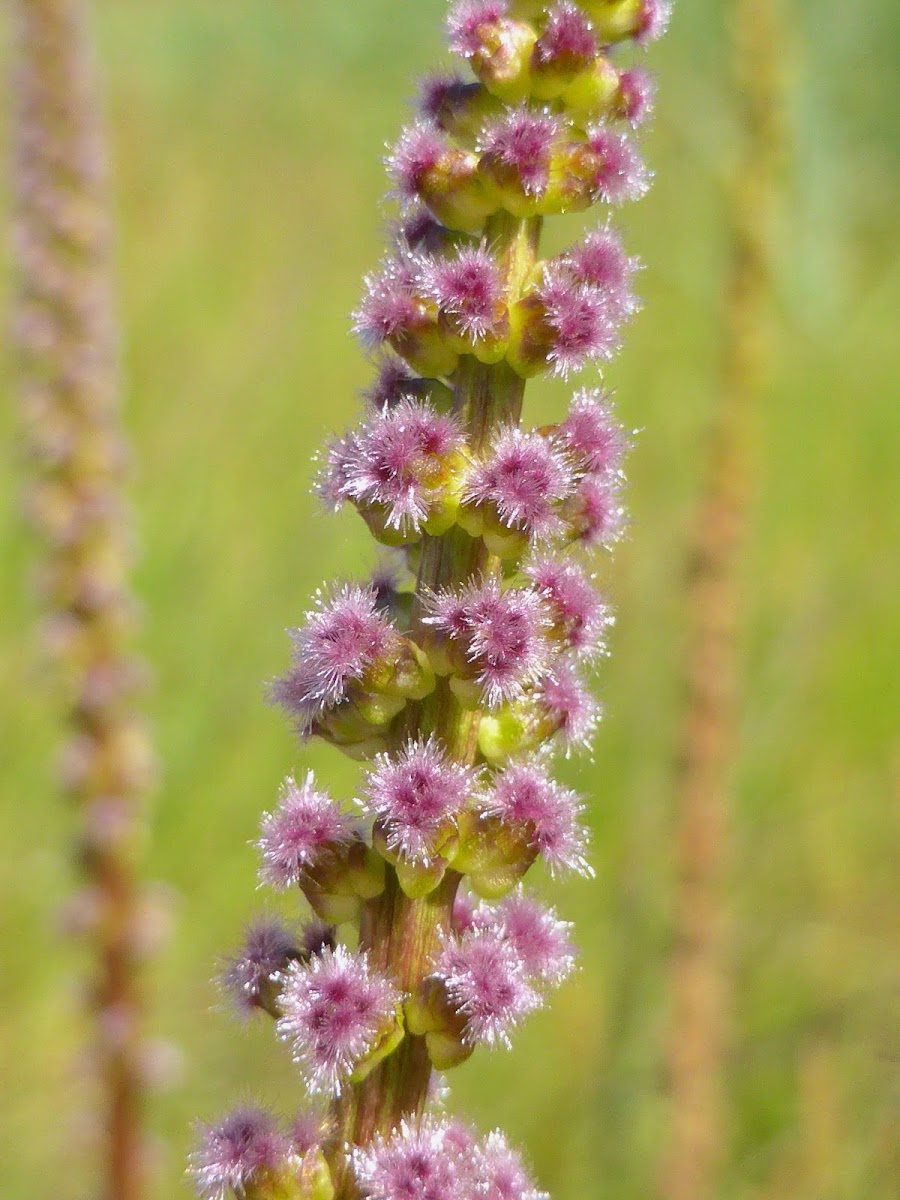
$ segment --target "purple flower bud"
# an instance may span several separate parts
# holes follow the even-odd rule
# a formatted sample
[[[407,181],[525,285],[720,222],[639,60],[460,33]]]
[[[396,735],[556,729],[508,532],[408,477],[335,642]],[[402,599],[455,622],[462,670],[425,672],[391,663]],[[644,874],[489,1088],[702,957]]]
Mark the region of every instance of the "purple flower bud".
[[[584,809],[579,796],[552,779],[539,761],[511,764],[495,777],[492,789],[482,799],[483,812],[498,817],[505,825],[526,827],[531,840],[552,872],[573,871],[589,877],[592,873],[585,857],[588,835],[580,819]]]
[[[590,182],[595,199],[611,205],[616,205],[642,197],[649,188],[650,177],[646,167],[627,136],[604,125],[597,125],[588,131],[588,146],[591,158]]]
[[[410,395],[409,386],[417,377],[402,360],[392,356],[384,359],[380,364],[375,382],[366,392],[364,396],[375,411],[380,412],[386,407],[391,407]]]
[[[589,66],[597,56],[598,44],[589,20],[576,4],[563,0],[551,8],[547,16],[547,23],[535,46],[532,62],[533,68],[538,74],[544,69],[551,69],[555,72],[570,77]]]
[[[305,626],[289,632],[293,642],[293,664],[287,674],[274,681],[271,690],[273,700],[295,718],[301,731],[306,732],[323,712],[345,700],[351,685],[362,682],[368,671],[391,657],[398,647],[399,635],[392,625],[377,609],[374,590],[353,585],[342,585],[329,595],[317,597],[316,608],[308,613]]]
[[[567,453],[580,469],[587,474],[606,479],[622,478],[623,458],[630,445],[621,426],[614,416],[611,394],[598,389],[584,389],[575,394],[567,416],[555,431],[554,437],[562,443]]]
[[[601,716],[601,708],[592,693],[573,665],[558,659],[551,673],[541,680],[534,693],[534,701],[538,711],[538,721],[541,729],[546,728],[549,737],[559,732],[568,748],[578,748],[589,749]]]
[[[314,777],[311,771],[300,788],[290,776],[283,785],[277,809],[272,813],[264,814],[261,825],[262,835],[257,844],[262,860],[260,871],[260,882],[281,890],[298,885],[306,873],[332,854],[339,846],[348,844],[353,838],[354,829],[352,820],[326,792],[316,790]]]
[[[442,983],[452,1005],[465,1020],[463,1038],[468,1044],[509,1045],[511,1032],[524,1017],[541,1007],[542,1001],[527,977],[523,964],[512,943],[497,929],[477,926],[457,939],[447,939],[435,965],[435,975]]]
[[[652,76],[646,71],[640,68],[631,68],[619,74],[618,113],[634,127],[643,123],[652,114],[655,88]]]
[[[290,1144],[279,1128],[274,1117],[259,1108],[244,1108],[233,1113],[218,1125],[201,1126],[200,1146],[191,1156],[189,1169],[198,1195],[204,1200],[224,1200],[231,1191],[243,1197],[249,1188],[283,1172],[289,1166],[291,1151]]]
[[[581,371],[589,360],[611,359],[618,346],[619,318],[605,301],[604,294],[594,287],[574,286],[566,274],[548,268],[537,292],[544,309],[544,318],[550,337],[547,359],[556,375],[566,379],[570,373]]]
[[[535,1188],[525,1168],[519,1153],[511,1148],[502,1133],[494,1131],[477,1147],[473,1171],[479,1182],[476,1194],[480,1200],[549,1200],[549,1196]]]
[[[417,1127],[404,1120],[388,1139],[378,1138],[368,1146],[358,1148],[354,1153],[354,1174],[367,1200],[474,1200],[476,1193],[472,1188],[470,1150],[472,1139],[461,1125],[426,1117]]]
[[[354,314],[354,328],[367,349],[375,349],[386,342],[399,340],[412,334],[428,321],[415,291],[420,261],[414,255],[406,254],[387,258],[378,274],[367,276],[365,280],[366,291],[362,302]]]
[[[442,836],[446,837],[474,789],[474,773],[448,757],[432,738],[423,743],[410,740],[397,756],[377,755],[374,768],[368,778],[362,808],[383,824],[389,845],[407,860],[430,860]]]
[[[501,26],[509,11],[509,0],[459,0],[449,15],[447,21],[450,47],[453,52],[470,59],[483,50],[486,29]]]
[[[559,120],[549,112],[532,110],[526,106],[521,106],[488,123],[484,130],[480,143],[482,154],[482,170],[486,171],[500,189],[513,188],[527,196],[540,197],[547,191],[553,147],[561,128]]]
[[[266,1007],[267,998],[266,993],[272,982],[272,976],[286,967],[291,958],[297,956],[297,935],[283,922],[274,918],[263,918],[248,927],[243,946],[229,961],[221,977],[222,986],[240,1012],[251,1013]]]
[[[622,538],[625,520],[625,511],[620,502],[619,492],[615,483],[591,475],[585,477],[567,503],[567,516],[575,539],[588,547],[602,547],[610,549]]]
[[[465,440],[456,417],[438,414],[429,404],[410,399],[401,399],[395,404],[369,416],[359,428],[333,445],[329,451],[326,466],[318,482],[323,496],[352,501],[361,507],[376,507],[386,510],[386,524],[395,530],[419,529],[447,480],[448,460],[462,449]]]
[[[497,434],[485,459],[474,466],[467,481],[465,500],[477,505],[490,504],[505,527],[522,529],[532,540],[545,540],[558,531],[560,525],[557,509],[564,499],[574,490],[575,483],[570,466],[560,451],[536,432],[527,432],[516,426],[508,426]]]
[[[560,260],[566,274],[576,283],[589,286],[601,292],[611,312],[622,318],[633,315],[638,309],[639,303],[632,289],[632,281],[640,260],[627,256],[618,237],[607,227],[588,234],[582,242],[572,247]]]
[[[642,0],[642,6],[636,33],[636,38],[639,42],[644,43],[659,39],[666,31],[671,18],[672,10],[671,0]]]
[[[524,572],[534,587],[546,600],[553,620],[553,632],[561,638],[566,647],[577,651],[582,660],[588,660],[606,652],[605,634],[613,621],[611,613],[596,589],[591,578],[574,563],[542,556],[529,564]]]
[[[418,121],[404,130],[387,161],[388,170],[394,179],[398,194],[403,200],[414,200],[421,197],[424,184],[428,176],[439,166],[448,150],[448,144],[442,134],[431,125]]]
[[[301,1066],[310,1092],[337,1095],[358,1063],[390,1028],[400,999],[399,993],[390,981],[370,969],[366,955],[339,946],[334,950],[326,949],[305,964],[292,962],[282,976],[281,1007],[283,1015],[275,1026],[280,1036],[291,1043],[294,1060]]]
[[[456,330],[474,344],[488,337],[497,338],[505,335],[507,316],[504,284],[497,261],[483,248],[462,248],[453,258],[433,260],[424,273],[424,292],[437,306],[440,312],[451,316]]]
[[[549,648],[546,635],[548,621],[539,596],[529,589],[515,588],[503,591],[497,581],[489,580],[481,584],[472,584],[458,592],[446,592],[431,597],[429,603],[430,615],[425,621],[443,632],[462,649],[470,669],[483,689],[486,704],[492,708],[518,698],[529,684],[537,682],[548,670]]]
[[[523,893],[520,889],[502,901],[485,916],[514,947],[530,980],[536,984],[557,987],[571,974],[575,964],[575,951],[570,938],[571,924],[560,920],[552,908],[547,908]]]

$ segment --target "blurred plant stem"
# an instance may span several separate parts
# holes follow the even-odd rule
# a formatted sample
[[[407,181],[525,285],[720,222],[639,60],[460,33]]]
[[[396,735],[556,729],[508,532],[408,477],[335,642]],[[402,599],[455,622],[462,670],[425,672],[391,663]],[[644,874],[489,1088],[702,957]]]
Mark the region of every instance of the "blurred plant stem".
[[[728,1019],[726,886],[730,774],[736,747],[740,687],[739,634],[742,617],[740,563],[747,513],[753,498],[752,427],[768,369],[767,325],[770,302],[770,229],[782,139],[778,0],[733,0],[730,18],[735,83],[740,105],[744,144],[728,199],[731,246],[730,276],[726,293],[720,398],[713,419],[704,483],[687,564],[683,717],[677,766],[675,942],[671,981],[672,1011],[668,1053],[671,1125],[662,1183],[664,1200],[708,1200],[715,1195],[728,1131],[723,1081]]]
[[[90,939],[97,962],[90,988],[97,1072],[103,1094],[104,1161],[101,1194],[109,1200],[136,1200],[142,1194],[143,1154],[141,1123],[144,1060],[139,972],[148,930],[136,876],[141,827],[140,803],[153,778],[152,755],[138,709],[145,673],[133,650],[135,614],[128,583],[130,557],[128,519],[121,497],[127,454],[120,427],[118,371],[110,273],[111,218],[101,129],[85,26],[85,8],[78,0],[17,0],[12,6],[18,37],[13,60],[15,217],[13,234],[18,277],[14,324],[29,469],[26,509],[44,544],[38,584],[46,614],[45,641],[63,692],[68,733],[61,759],[62,785],[78,811],[76,857],[86,882],[70,909],[70,926]]]

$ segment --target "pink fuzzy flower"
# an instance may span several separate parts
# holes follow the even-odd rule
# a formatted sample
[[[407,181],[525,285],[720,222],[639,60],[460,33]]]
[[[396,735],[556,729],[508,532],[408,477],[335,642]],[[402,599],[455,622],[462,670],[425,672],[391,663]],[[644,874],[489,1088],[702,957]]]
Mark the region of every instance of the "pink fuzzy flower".
[[[498,931],[512,944],[530,980],[536,984],[557,987],[571,974],[575,964],[575,951],[570,938],[571,924],[560,920],[552,908],[546,908],[519,889],[490,911],[490,919]]]
[[[229,961],[221,977],[221,985],[240,1013],[256,1012],[261,1006],[261,994],[277,972],[285,968],[289,960],[297,955],[298,936],[284,922],[273,918],[259,919],[247,929],[243,946]]]
[[[480,584],[472,584],[458,592],[447,592],[431,597],[429,604],[431,614],[425,621],[443,631],[463,648],[467,660],[484,692],[486,704],[493,708],[518,698],[528,685],[540,679],[548,671],[549,649],[546,637],[547,619],[540,597],[529,589],[515,588],[504,591],[494,579]]]
[[[648,189],[650,181],[649,172],[627,136],[604,125],[597,125],[588,131],[588,145],[592,158],[592,188],[595,199],[611,205],[616,205],[642,197]]]
[[[575,393],[566,419],[556,428],[555,437],[583,473],[609,480],[622,477],[622,466],[629,442],[614,414],[611,395],[599,389],[585,390]]]
[[[464,446],[463,432],[454,416],[438,414],[428,403],[410,399],[400,399],[395,404],[369,416],[360,427],[332,446],[318,485],[323,495],[353,502],[363,506],[378,506],[387,510],[387,524],[394,529],[420,528],[445,479],[447,460]]]
[[[397,649],[399,636],[389,620],[377,611],[375,594],[372,589],[351,585],[342,585],[327,596],[318,595],[315,609],[309,612],[304,626],[289,632],[293,642],[292,667],[271,685],[271,694],[274,701],[294,717],[301,732],[306,732],[323,712],[345,700],[351,684],[361,682],[370,669],[389,658]]]
[[[424,292],[437,306],[440,312],[452,315],[460,331],[474,342],[502,334],[506,319],[505,289],[499,266],[495,258],[485,248],[463,248],[452,258],[435,260],[429,264],[424,274]]]
[[[413,200],[420,197],[426,179],[444,159],[449,147],[442,133],[429,123],[421,121],[405,128],[387,160],[387,168],[394,180],[397,193],[403,200]]]
[[[305,873],[319,864],[337,848],[350,842],[353,838],[354,828],[352,820],[326,792],[316,790],[314,775],[310,772],[301,788],[291,776],[283,783],[278,806],[274,812],[264,814],[261,824],[261,836],[257,844],[261,857],[260,879],[262,883],[280,890],[298,885]]]
[[[551,67],[574,74],[590,65],[598,54],[598,45],[591,24],[584,13],[573,3],[563,0],[551,8],[547,16],[547,23],[535,46],[533,60],[536,68]]]
[[[483,154],[495,161],[499,180],[514,180],[526,195],[538,197],[545,193],[549,182],[549,173],[553,147],[561,128],[559,120],[548,112],[532,110],[526,106],[521,106],[490,122],[485,127],[479,147]]]
[[[671,18],[672,10],[671,0],[642,0],[642,7],[636,37],[639,42],[644,43],[658,39],[666,32]]]
[[[231,1192],[241,1196],[255,1183],[264,1183],[268,1177],[281,1173],[290,1165],[291,1147],[274,1117],[260,1108],[248,1107],[236,1111],[217,1125],[201,1126],[200,1146],[191,1156],[189,1169],[198,1195],[204,1200],[224,1200]]]
[[[366,276],[363,300],[353,315],[353,328],[367,349],[376,349],[387,341],[407,335],[420,328],[425,319],[416,289],[421,263],[411,254],[390,256],[383,263],[378,273]]]
[[[547,358],[555,374],[564,378],[583,369],[589,360],[610,360],[618,348],[619,315],[611,309],[602,292],[593,287],[573,284],[567,273],[548,267],[537,293],[544,309],[544,319],[551,338]]]
[[[450,47],[453,52],[468,58],[474,57],[483,49],[485,33],[493,27],[501,26],[509,10],[508,0],[459,0],[448,16],[447,23]]]
[[[617,235],[607,227],[590,233],[563,256],[561,262],[566,274],[576,283],[589,286],[601,293],[610,313],[622,319],[633,315],[639,309],[639,302],[632,289],[632,281],[639,264],[638,260],[627,255]]]
[[[365,1200],[476,1200],[470,1171],[472,1139],[463,1126],[427,1116],[420,1124],[414,1125],[404,1121],[388,1138],[380,1137],[367,1146],[354,1151],[355,1174]]]
[[[451,1003],[465,1020],[464,1038],[469,1044],[484,1043],[492,1047],[499,1043],[509,1046],[511,1032],[524,1017],[541,1007],[542,1001],[527,977],[523,964],[512,943],[495,928],[477,926],[458,938],[447,938],[435,964],[435,976],[442,982]]]
[[[544,540],[558,531],[560,524],[557,512],[559,505],[574,489],[574,480],[568,463],[560,451],[535,432],[527,432],[516,426],[508,426],[497,434],[484,461],[475,465],[468,478],[465,499],[476,504],[491,504],[502,522],[508,527],[522,529],[533,540]]]
[[[640,68],[631,68],[620,73],[619,78],[619,86],[618,107],[622,117],[635,127],[643,123],[653,113],[654,83],[652,76],[646,71]]]
[[[472,771],[449,758],[433,739],[423,742],[410,741],[396,756],[378,755],[375,760],[375,768],[368,777],[362,807],[383,825],[390,846],[408,860],[429,861],[435,850],[435,841],[448,830],[467,802],[474,788],[474,775]]]
[[[292,962],[283,974],[280,1003],[283,1014],[275,1024],[280,1037],[291,1043],[294,1060],[301,1065],[310,1092],[337,1095],[359,1061],[391,1026],[401,996],[391,982],[370,969],[366,955],[338,946],[335,950],[326,949],[305,963]]]
[[[554,632],[561,637],[566,647],[577,651],[581,659],[589,659],[605,652],[605,634],[613,620],[608,608],[596,589],[591,578],[575,563],[542,556],[530,563],[524,572],[534,587],[546,600],[552,617]]]
[[[534,691],[533,698],[541,723],[560,734],[568,750],[575,748],[589,749],[601,716],[601,708],[593,694],[572,664],[558,659],[551,673],[543,678]]]
[[[549,1196],[535,1188],[519,1153],[511,1148],[502,1133],[494,1131],[478,1145],[473,1166],[473,1173],[478,1181],[476,1195],[481,1200],[549,1200]]]
[[[625,511],[621,503],[619,490],[615,481],[609,481],[590,474],[584,478],[566,505],[566,514],[576,540],[588,547],[601,547],[610,549],[622,538],[625,522]]]
[[[584,809],[579,796],[551,778],[542,764],[537,761],[513,763],[495,777],[491,790],[482,799],[482,810],[488,814],[497,817],[505,824],[526,829],[533,844],[552,872],[572,871],[588,876],[592,873],[585,857],[588,835],[580,819]]]

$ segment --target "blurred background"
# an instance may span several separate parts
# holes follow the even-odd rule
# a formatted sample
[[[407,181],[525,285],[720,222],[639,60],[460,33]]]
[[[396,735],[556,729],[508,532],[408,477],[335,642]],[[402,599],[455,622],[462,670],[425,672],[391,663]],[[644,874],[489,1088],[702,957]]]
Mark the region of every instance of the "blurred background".
[[[286,663],[285,627],[297,623],[316,584],[369,570],[372,550],[356,514],[325,518],[308,494],[312,454],[328,432],[351,421],[371,373],[347,329],[363,273],[377,262],[384,226],[382,148],[404,121],[416,74],[438,61],[443,0],[97,0],[95,24],[111,125],[119,218],[119,277],[141,558],[136,582],[146,610],[144,648],[157,673],[152,708],[164,770],[148,843],[148,874],[171,889],[175,931],[151,978],[153,1032],[180,1047],[181,1078],[153,1103],[160,1198],[188,1195],[182,1172],[195,1117],[212,1118],[251,1094],[290,1112],[300,1093],[285,1050],[262,1024],[241,1028],[222,1010],[210,978],[249,916],[263,908],[250,841],[285,772],[315,767],[338,795],[352,796],[356,769],[322,746],[300,747],[262,697],[262,683]],[[785,118],[789,147],[778,231],[772,381],[756,427],[757,497],[746,564],[745,700],[731,822],[729,1143],[722,1199],[895,1197],[898,1069],[900,1063],[896,785],[900,774],[897,507],[900,265],[896,242],[900,29],[896,1],[807,0],[789,5],[779,55],[788,85]],[[678,722],[682,563],[719,376],[722,290],[728,252],[724,199],[737,144],[722,2],[683,0],[667,38],[650,52],[661,93],[646,152],[658,178],[647,200],[623,213],[630,249],[644,258],[644,309],[609,375],[627,425],[642,429],[631,464],[631,532],[608,576],[620,619],[600,684],[607,712],[594,761],[565,761],[560,774],[590,795],[597,880],[568,882],[554,900],[577,923],[583,970],[504,1053],[479,1056],[452,1076],[452,1103],[526,1144],[542,1184],[559,1200],[654,1196],[667,1132],[665,1074],[672,897],[673,755]],[[58,912],[74,886],[69,821],[47,766],[59,733],[37,662],[28,574],[37,552],[20,519],[15,405],[0,409],[0,676],[0,1080],[3,1192],[25,1199],[85,1194],[78,1004],[81,952],[58,936]],[[526,416],[542,424],[563,412],[565,387],[530,387]],[[574,218],[550,235],[561,243],[577,236]]]

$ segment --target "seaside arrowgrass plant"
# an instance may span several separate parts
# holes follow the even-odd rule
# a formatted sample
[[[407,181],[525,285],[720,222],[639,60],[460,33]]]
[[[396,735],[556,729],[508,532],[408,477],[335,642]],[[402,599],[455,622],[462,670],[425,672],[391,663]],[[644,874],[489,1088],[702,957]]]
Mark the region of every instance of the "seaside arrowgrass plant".
[[[605,390],[582,388],[558,425],[521,424],[525,382],[544,373],[566,378],[613,358],[636,301],[636,267],[610,221],[613,208],[644,193],[650,178],[634,142],[651,105],[652,82],[630,51],[664,32],[669,7],[660,0],[594,0],[590,3],[461,0],[448,11],[449,44],[460,69],[428,77],[420,90],[419,111],[386,158],[398,214],[385,258],[367,280],[353,323],[377,370],[360,422],[326,446],[316,487],[328,508],[354,507],[390,561],[367,582],[326,585],[292,635],[291,663],[270,689],[302,739],[321,738],[364,765],[357,796],[338,802],[315,777],[289,778],[262,823],[258,846],[262,884],[303,894],[312,918],[298,930],[268,919],[253,926],[223,978],[239,1008],[268,1013],[294,1059],[311,1103],[291,1126],[252,1106],[203,1128],[190,1170],[203,1200],[468,1200],[541,1200],[522,1160],[498,1131],[483,1136],[443,1113],[434,1080],[486,1046],[508,1045],[515,1030],[571,972],[576,958],[568,923],[529,896],[522,881],[540,860],[552,875],[590,871],[582,798],[552,778],[552,753],[589,746],[600,714],[586,674],[605,651],[611,614],[591,575],[590,553],[612,550],[623,528],[623,460],[630,444]],[[539,246],[544,219],[597,206],[598,225],[563,253],[541,260]]]
[[[142,1113],[149,1057],[143,1034],[141,969],[154,923],[138,877],[143,800],[156,775],[140,705],[146,669],[134,650],[136,611],[130,587],[130,520],[122,495],[129,456],[121,425],[120,389],[111,280],[111,221],[103,137],[81,0],[15,0],[11,7],[16,33],[13,51],[12,183],[15,199],[13,246],[17,280],[13,320],[29,477],[26,510],[43,543],[38,586],[45,611],[44,642],[65,707],[67,733],[60,764],[61,783],[76,812],[76,858],[85,882],[69,909],[67,924],[86,938],[95,959],[88,987],[96,1084],[84,1106],[104,1140],[98,1194],[112,1200],[135,1200],[144,1193],[145,1159]]]

